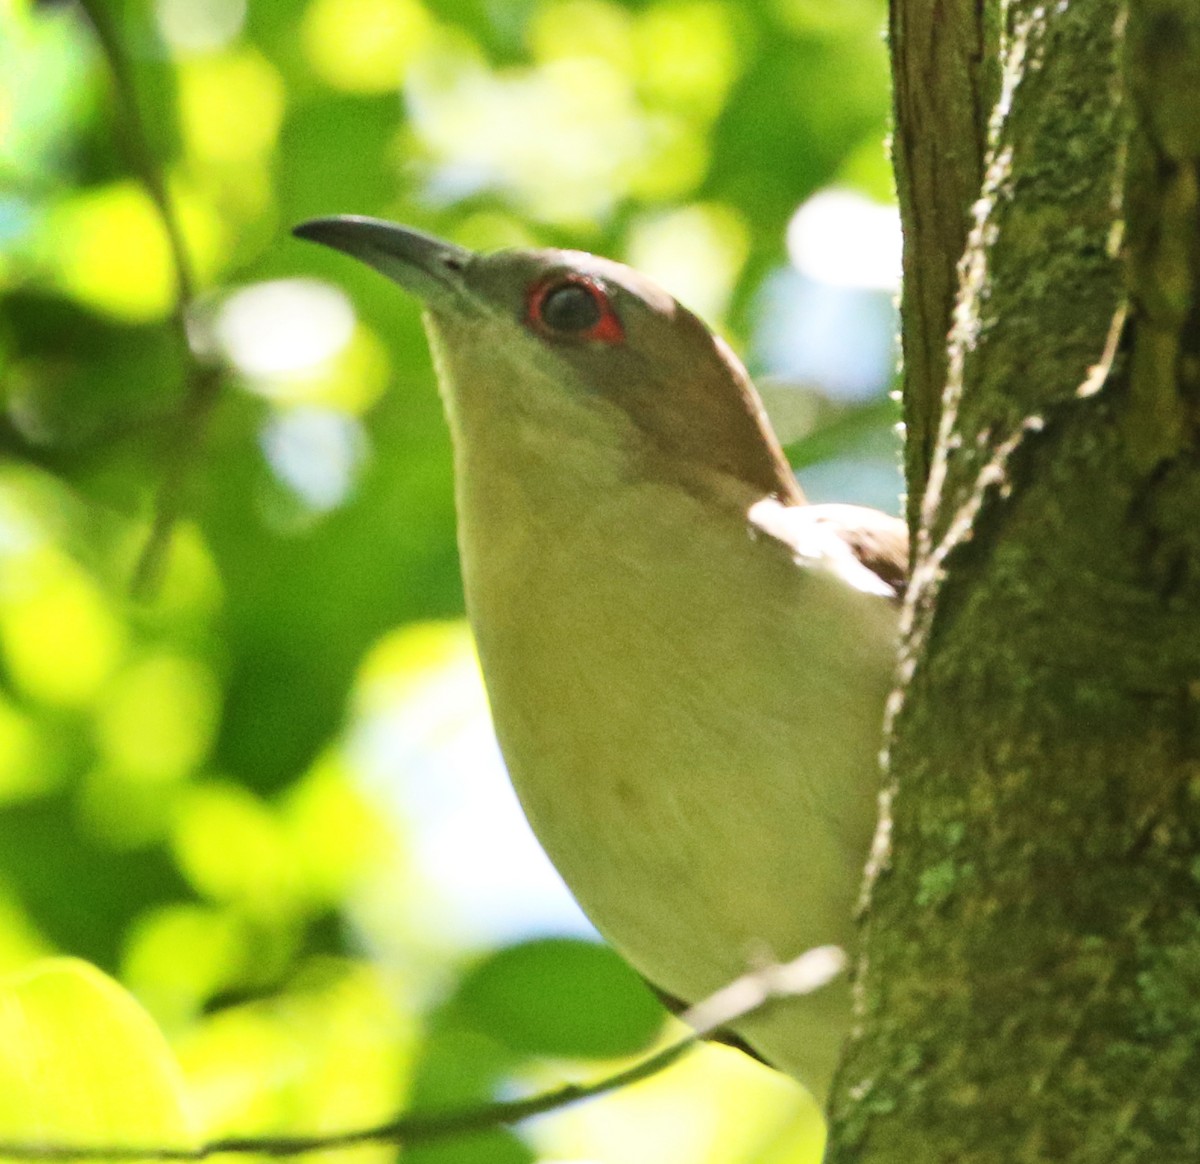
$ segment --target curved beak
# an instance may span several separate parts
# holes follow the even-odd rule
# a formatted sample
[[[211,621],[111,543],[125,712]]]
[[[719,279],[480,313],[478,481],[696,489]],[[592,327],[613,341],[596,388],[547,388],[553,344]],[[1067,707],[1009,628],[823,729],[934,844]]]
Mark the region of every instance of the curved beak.
[[[345,253],[371,266],[425,302],[432,304],[459,296],[463,290],[462,274],[475,257],[473,252],[419,231],[382,220],[359,216],[345,215],[312,219],[295,226],[292,233],[299,238],[320,243]]]

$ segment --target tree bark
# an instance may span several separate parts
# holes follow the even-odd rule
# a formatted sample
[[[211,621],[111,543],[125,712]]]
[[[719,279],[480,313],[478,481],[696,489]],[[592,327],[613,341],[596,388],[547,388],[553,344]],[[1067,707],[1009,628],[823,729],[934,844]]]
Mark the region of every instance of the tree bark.
[[[988,116],[995,99],[995,13],[980,0],[912,0],[892,4],[888,31],[892,49],[895,132],[891,143],[906,244],[903,263],[902,340],[905,381],[904,401],[905,449],[909,524],[915,528],[936,441],[947,368],[947,339],[957,287],[957,265],[966,245],[972,208],[981,188]]]
[[[1200,1159],[1200,550],[1200,9],[1193,0],[990,0],[966,41],[990,45],[978,29],[996,28],[994,73],[984,60],[957,91],[958,110],[934,109],[933,132],[978,124],[979,102],[992,101],[981,186],[959,271],[943,393],[935,389],[937,344],[944,329],[928,279],[906,290],[904,351],[920,402],[908,414],[937,425],[926,481],[920,452],[909,454],[910,487],[920,499],[898,688],[889,711],[888,767],[882,822],[869,871],[857,1019],[832,1099],[829,1158],[834,1164],[1191,1161]],[[911,35],[892,36],[897,80],[897,151],[908,249],[905,273],[947,270],[954,233],[921,226],[938,152],[909,139],[932,132],[899,92],[930,49]],[[893,28],[913,28],[931,0],[894,0]]]

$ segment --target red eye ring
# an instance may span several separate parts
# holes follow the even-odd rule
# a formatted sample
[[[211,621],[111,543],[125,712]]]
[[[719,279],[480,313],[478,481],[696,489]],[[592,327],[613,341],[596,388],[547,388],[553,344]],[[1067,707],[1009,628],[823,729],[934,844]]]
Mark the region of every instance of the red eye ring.
[[[603,287],[591,278],[577,274],[554,275],[535,285],[529,293],[526,322],[533,330],[546,337],[558,340],[591,341],[614,344],[624,340],[624,330]]]

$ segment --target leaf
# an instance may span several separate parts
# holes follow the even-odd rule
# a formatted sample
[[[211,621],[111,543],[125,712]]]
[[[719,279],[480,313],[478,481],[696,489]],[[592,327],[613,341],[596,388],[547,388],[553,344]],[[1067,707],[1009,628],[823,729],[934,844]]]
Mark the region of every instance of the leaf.
[[[846,409],[816,430],[787,445],[783,451],[794,470],[861,450],[863,446],[877,442],[880,436],[890,443],[894,426],[901,416],[898,404],[889,396],[881,396]]]
[[[640,977],[608,946],[576,939],[553,938],[531,941],[496,952],[468,973],[461,983],[456,1000],[459,1012],[469,1017],[473,1026],[515,1052],[533,1055],[606,1058],[632,1054],[644,1049],[656,1037],[664,1016],[663,1009]]]
[[[426,1043],[408,1097],[411,1110],[429,1112],[474,1108],[493,1103],[512,1063],[510,1053],[493,1039],[478,1032],[458,1029],[441,1029],[435,1031]],[[484,1131],[458,1135],[444,1142],[406,1146],[404,1153],[405,1164],[532,1164],[535,1156],[518,1134],[509,1129],[498,1127]]]
[[[30,968],[0,981],[0,1139],[79,1144],[133,1144],[180,1147],[192,1143],[181,1074],[162,1034],[132,996],[90,964],[75,959],[58,958],[39,961]]]
[[[535,1157],[533,1152],[515,1133],[502,1129],[492,1131],[466,1134],[443,1143],[413,1146],[405,1150],[404,1157],[405,1164],[533,1164]]]

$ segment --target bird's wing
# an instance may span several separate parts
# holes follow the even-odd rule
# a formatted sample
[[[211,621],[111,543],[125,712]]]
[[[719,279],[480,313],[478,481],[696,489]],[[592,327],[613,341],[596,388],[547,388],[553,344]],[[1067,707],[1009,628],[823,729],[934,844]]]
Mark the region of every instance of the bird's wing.
[[[855,588],[866,592],[898,597],[903,594],[907,577],[908,555],[907,528],[902,520],[866,507],[845,504],[789,505],[772,498],[764,498],[750,508],[748,516],[752,527],[785,545],[799,562],[822,565],[836,573]]]

